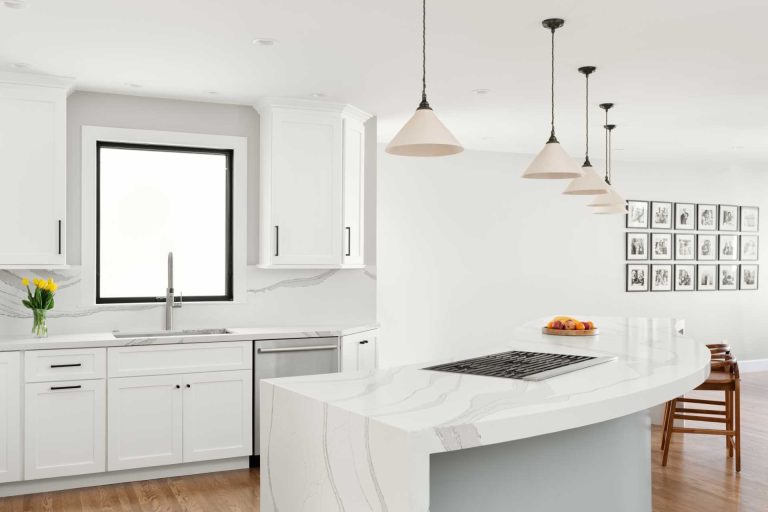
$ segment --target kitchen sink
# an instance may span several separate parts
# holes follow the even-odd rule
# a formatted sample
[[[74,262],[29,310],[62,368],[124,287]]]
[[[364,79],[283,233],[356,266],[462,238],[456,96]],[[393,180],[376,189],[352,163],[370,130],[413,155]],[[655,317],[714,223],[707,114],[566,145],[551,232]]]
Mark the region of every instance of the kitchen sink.
[[[166,337],[200,336],[203,335],[217,335],[228,334],[231,332],[224,328],[212,328],[210,329],[198,329],[176,330],[141,331],[127,331],[123,332],[119,331],[113,331],[113,336],[118,339],[125,338],[143,338]]]

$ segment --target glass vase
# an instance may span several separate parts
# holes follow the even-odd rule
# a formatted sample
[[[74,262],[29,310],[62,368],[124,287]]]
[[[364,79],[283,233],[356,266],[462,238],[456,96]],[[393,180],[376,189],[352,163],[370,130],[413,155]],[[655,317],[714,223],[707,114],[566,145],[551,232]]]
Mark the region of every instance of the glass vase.
[[[47,310],[43,309],[33,309],[33,325],[32,332],[35,336],[39,338],[43,338],[47,337],[48,333],[47,322]]]

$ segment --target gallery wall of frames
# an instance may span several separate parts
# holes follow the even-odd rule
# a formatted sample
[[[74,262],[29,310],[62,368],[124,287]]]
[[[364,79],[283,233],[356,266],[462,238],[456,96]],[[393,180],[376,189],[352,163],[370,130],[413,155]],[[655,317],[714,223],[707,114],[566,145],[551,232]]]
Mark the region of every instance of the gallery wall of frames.
[[[758,290],[759,224],[759,208],[752,206],[742,206],[629,200],[626,221],[626,292],[678,291]]]

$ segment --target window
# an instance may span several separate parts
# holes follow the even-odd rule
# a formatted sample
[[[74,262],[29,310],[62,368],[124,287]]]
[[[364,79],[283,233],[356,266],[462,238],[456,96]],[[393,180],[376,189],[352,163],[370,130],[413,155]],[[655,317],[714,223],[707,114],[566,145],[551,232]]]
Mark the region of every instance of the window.
[[[182,295],[184,301],[229,301],[233,300],[232,281],[232,236],[233,150],[122,143],[98,141],[97,145],[96,182],[96,303],[164,302],[167,284],[167,256],[170,251],[174,256],[174,288],[177,296]]]

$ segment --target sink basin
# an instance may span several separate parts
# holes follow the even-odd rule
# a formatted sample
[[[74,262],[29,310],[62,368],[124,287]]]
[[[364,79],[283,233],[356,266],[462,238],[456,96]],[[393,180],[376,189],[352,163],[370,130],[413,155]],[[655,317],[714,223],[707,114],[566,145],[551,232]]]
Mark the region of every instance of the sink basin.
[[[199,336],[202,335],[215,335],[228,334],[231,332],[224,328],[213,328],[211,329],[199,329],[177,330],[142,331],[127,331],[123,332],[119,331],[114,331],[113,336],[118,339],[125,338],[144,338],[167,337]]]

